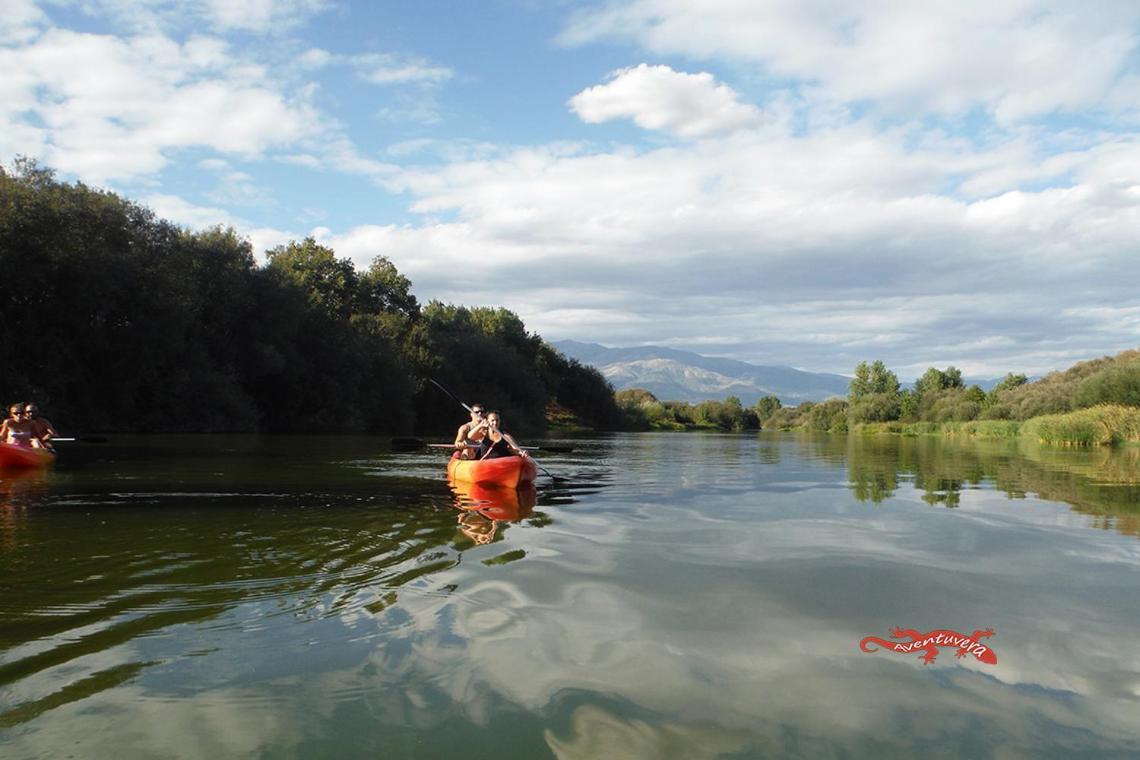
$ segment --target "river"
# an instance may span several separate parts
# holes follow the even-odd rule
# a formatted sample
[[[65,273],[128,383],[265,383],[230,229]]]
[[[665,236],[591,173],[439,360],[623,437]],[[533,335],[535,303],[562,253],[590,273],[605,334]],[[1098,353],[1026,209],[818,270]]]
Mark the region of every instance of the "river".
[[[67,445],[52,472],[20,476],[0,471],[0,756],[13,758],[444,757],[1137,757],[1140,744],[1140,450],[1055,450],[1008,442],[759,433],[746,435],[642,434],[532,442],[557,450],[536,452],[545,471],[534,490],[506,493],[449,487],[438,451],[392,452],[386,439],[360,437],[141,436]],[[950,646],[950,633],[923,650],[913,640],[939,630],[963,635]]]

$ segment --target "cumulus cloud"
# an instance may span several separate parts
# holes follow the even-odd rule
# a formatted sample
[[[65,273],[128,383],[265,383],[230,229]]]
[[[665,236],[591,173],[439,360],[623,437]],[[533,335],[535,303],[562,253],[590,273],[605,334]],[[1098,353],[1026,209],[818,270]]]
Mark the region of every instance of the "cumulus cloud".
[[[640,65],[614,72],[607,83],[586,89],[570,99],[569,105],[578,116],[588,123],[598,123],[621,118],[631,119],[645,129],[670,131],[683,137],[701,137],[756,125],[761,121],[761,112],[754,106],[741,103],[736,92],[726,85],[717,83],[710,73],[689,74],[675,71],[667,66]]]
[[[305,237],[302,234],[265,227],[260,227],[243,218],[235,216],[224,208],[200,206],[178,196],[160,193],[148,195],[140,199],[141,203],[155,212],[157,217],[194,231],[199,231],[221,226],[232,227],[249,239],[255,256],[261,257],[266,250]]]
[[[697,345],[756,361],[786,361],[811,368],[845,372],[871,354],[916,367],[937,357],[974,372],[1039,371],[1098,352],[1113,352],[1137,337],[1107,319],[1073,318],[1065,310],[1096,300],[1125,306],[1138,304],[1130,260],[1140,226],[1131,168],[1140,155],[1136,140],[1114,140],[1066,155],[1056,187],[1017,189],[975,199],[947,191],[947,187],[1002,169],[1007,183],[1039,176],[1030,154],[1004,143],[980,149],[937,141],[916,148],[905,134],[880,133],[859,123],[808,135],[754,132],[644,152],[600,152],[566,146],[524,149],[439,166],[400,170],[390,178],[391,188],[408,192],[425,221],[417,226],[366,226],[327,236],[326,242],[363,265],[380,251],[391,257],[424,295],[462,303],[500,303],[515,309],[541,334],[611,343],[638,342]],[[738,336],[715,347],[708,338],[728,333]]]
[[[603,39],[628,40],[657,55],[681,54],[699,59],[730,59],[758,64],[773,76],[819,89],[828,96],[843,101],[868,101],[879,107],[901,111],[918,109],[958,115],[980,105],[1006,121],[1099,104],[1138,47],[1134,29],[1140,17],[1140,5],[1107,1],[1090,3],[968,0],[949,4],[880,0],[866,3],[732,0],[710,0],[698,4],[665,0],[613,0],[578,13],[561,35],[566,44],[582,44]]]
[[[196,38],[181,44],[161,35],[120,38],[53,29],[26,46],[0,49],[0,67],[6,71],[0,117],[0,154],[28,153],[38,155],[55,168],[98,182],[153,174],[167,164],[169,151],[198,146],[229,154],[255,156],[273,148],[285,146],[321,131],[318,116],[307,103],[290,99],[269,81],[262,70],[229,56],[226,46],[216,40]]]

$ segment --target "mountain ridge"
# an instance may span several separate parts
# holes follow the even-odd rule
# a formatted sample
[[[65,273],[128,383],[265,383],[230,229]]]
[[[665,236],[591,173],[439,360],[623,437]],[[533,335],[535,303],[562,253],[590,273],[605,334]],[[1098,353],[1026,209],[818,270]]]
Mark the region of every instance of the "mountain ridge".
[[[685,401],[691,403],[707,400],[723,400],[729,396],[737,396],[746,407],[765,396],[776,396],[785,406],[797,405],[806,401],[819,402],[834,397],[847,397],[851,377],[832,373],[811,372],[784,365],[759,365],[722,357],[709,357],[693,352],[659,346],[613,347],[571,340],[560,340],[550,344],[568,357],[598,369],[617,390],[640,388],[650,391],[661,401]],[[992,388],[1001,378],[967,378],[963,380],[967,386],[977,383],[984,391]],[[913,387],[914,382],[903,382],[902,388]]]
[[[619,390],[642,387],[662,400],[696,402],[707,400],[723,400],[729,396],[737,396],[745,406],[750,406],[764,396],[776,396],[785,405],[797,405],[806,401],[820,401],[837,396],[846,396],[850,377],[828,373],[813,373],[781,365],[757,365],[733,359],[705,356],[692,352],[658,346],[612,347],[570,340],[554,341],[552,345],[568,357],[595,367]]]

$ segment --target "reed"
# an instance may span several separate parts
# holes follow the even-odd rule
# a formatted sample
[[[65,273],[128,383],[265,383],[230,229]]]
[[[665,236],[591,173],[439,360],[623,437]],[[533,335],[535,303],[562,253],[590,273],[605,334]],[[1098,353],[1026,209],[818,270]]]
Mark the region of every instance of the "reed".
[[[1140,408],[1106,404],[1061,414],[1044,415],[1027,420],[1022,427],[1022,435],[1045,444],[1077,446],[1091,446],[1110,445],[1128,442],[1140,442]]]

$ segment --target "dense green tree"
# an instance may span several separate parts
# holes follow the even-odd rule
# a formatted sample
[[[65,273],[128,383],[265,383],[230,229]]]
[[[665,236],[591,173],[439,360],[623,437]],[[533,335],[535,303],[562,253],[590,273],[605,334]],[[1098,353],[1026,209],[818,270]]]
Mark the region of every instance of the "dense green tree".
[[[782,407],[781,401],[775,396],[770,395],[761,398],[754,404],[753,409],[760,423],[764,424],[776,411]]]
[[[862,361],[856,366],[855,375],[850,384],[848,400],[853,402],[873,394],[897,394],[899,390],[899,381],[896,374],[887,369],[882,360],[877,360],[871,364]]]
[[[1119,404],[1131,406],[1140,406],[1140,362],[1132,362],[1111,365],[1099,370],[1081,381],[1074,394],[1073,402],[1076,409],[1102,404]]]

